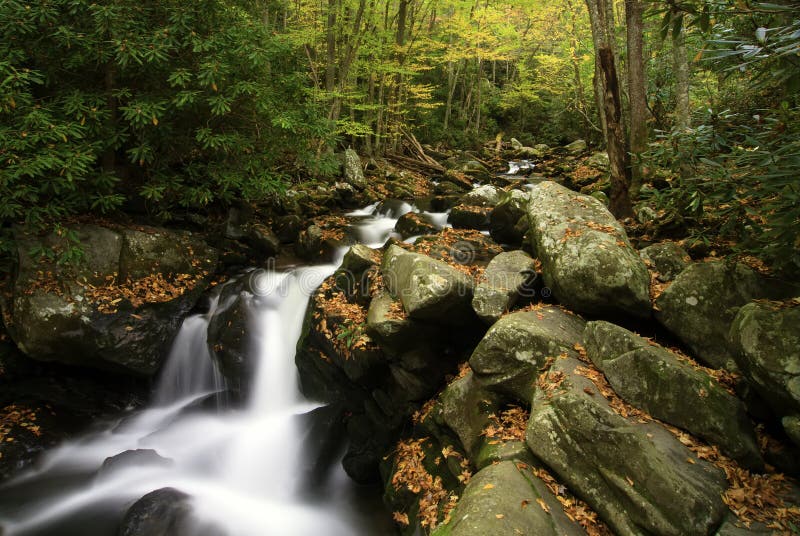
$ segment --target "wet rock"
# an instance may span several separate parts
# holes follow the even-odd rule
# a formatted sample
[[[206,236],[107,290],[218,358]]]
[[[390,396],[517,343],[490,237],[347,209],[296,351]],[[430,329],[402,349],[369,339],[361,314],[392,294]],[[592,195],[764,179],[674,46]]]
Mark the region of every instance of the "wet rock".
[[[658,281],[667,282],[671,281],[690,264],[691,259],[688,254],[684,249],[674,242],[663,242],[648,246],[640,250],[639,254],[646,264],[658,274]]]
[[[302,220],[299,215],[291,214],[289,215],[278,217],[275,223],[275,232],[279,240],[283,244],[292,243],[296,241],[303,228]]]
[[[723,472],[705,461],[700,460],[665,429],[654,423],[643,424],[621,416],[613,410],[592,381],[580,373],[585,365],[574,359],[557,359],[547,375],[556,382],[547,390],[537,389],[532,404],[526,439],[532,453],[557,475],[558,479],[593,508],[615,533],[623,536],[644,534],[683,535],[705,535],[718,526],[728,510],[720,496],[727,486]]]
[[[470,306],[474,284],[469,276],[440,261],[435,260],[425,255],[409,252],[393,244],[385,253],[381,268],[386,285],[391,294],[401,301],[405,311],[411,318],[449,324],[464,322],[474,315]]]
[[[527,228],[521,229],[518,226],[519,221],[527,215],[527,208],[529,200],[528,194],[518,190],[512,190],[501,198],[490,214],[489,230],[492,238],[498,243],[517,244],[521,243]]]
[[[207,332],[207,343],[210,354],[217,363],[222,374],[229,380],[231,387],[237,390],[246,389],[248,380],[255,370],[252,353],[253,343],[250,314],[253,297],[248,285],[249,278],[258,276],[257,272],[250,272],[238,281],[227,284],[222,289],[217,306],[209,321]]]
[[[522,293],[529,291],[532,283],[536,278],[535,263],[531,257],[522,251],[517,250],[498,254],[488,265],[481,280],[475,289],[472,306],[479,317],[488,324],[492,324],[511,308]]]
[[[399,218],[395,226],[395,231],[399,233],[403,239],[420,235],[433,233],[437,231],[437,226],[427,217],[424,214],[409,212]]]
[[[144,496],[134,503],[126,512],[117,536],[174,536],[186,534],[186,526],[191,513],[190,496],[173,488],[161,488]]]
[[[456,507],[450,516],[450,522],[434,530],[431,536],[474,536],[523,534],[528,535],[576,536],[585,534],[584,530],[565,514],[560,503],[543,482],[529,471],[521,470],[513,461],[505,461],[486,467],[472,477]]]
[[[125,469],[146,466],[155,466],[168,467],[174,464],[173,460],[161,456],[154,449],[138,449],[134,450],[128,450],[114,456],[106,458],[98,472],[97,477],[102,478],[114,472]]]
[[[742,264],[729,265],[721,262],[694,263],[678,275],[656,300],[656,319],[690,348],[694,356],[711,367],[736,370],[737,366],[733,358],[734,353],[728,341],[728,335],[732,321],[740,308],[756,298],[779,298],[792,295],[792,288],[779,282],[760,275]]]
[[[32,358],[148,376],[158,370],[184,317],[192,308],[204,289],[212,271],[216,268],[217,252],[195,235],[163,229],[117,231],[94,225],[79,225],[69,230],[80,241],[85,261],[66,271],[54,263],[40,262],[28,253],[43,248],[65,249],[72,246],[61,236],[52,235],[39,238],[19,232],[17,237],[19,264],[11,301],[4,304],[5,319],[9,333],[22,351]],[[112,281],[117,285],[139,284],[139,289],[151,289],[135,306],[117,286],[111,287],[99,298],[90,298],[89,290],[107,285]],[[164,295],[163,284],[143,279],[157,276],[171,281],[175,275],[185,279],[175,283],[176,291],[171,296]]]
[[[740,400],[729,393],[714,379],[705,372],[693,367],[662,347],[648,341],[623,328],[604,321],[588,322],[584,335],[587,355],[602,372],[620,397],[658,419],[683,429],[712,444],[718,445],[725,454],[735,459],[749,469],[760,471],[763,466],[753,427]]]
[[[491,207],[483,207],[460,204],[452,208],[447,221],[455,228],[464,229],[484,230],[489,228],[489,216],[492,210]]]
[[[651,311],[649,292],[650,280],[645,264],[631,246],[624,229],[599,201],[589,196],[577,194],[553,182],[544,182],[532,188],[528,214],[531,225],[530,232],[531,246],[542,263],[545,283],[560,302],[577,311],[592,314],[629,315],[649,318]]]
[[[759,394],[767,401],[774,412],[781,417],[784,428],[787,434],[796,444],[800,445],[800,428],[797,421],[800,416],[800,307],[797,303],[782,308],[771,302],[754,302],[741,307],[733,320],[730,330],[731,350],[738,366],[743,375]]]
[[[557,307],[549,306],[537,310],[512,313],[503,317],[492,326],[475,349],[469,361],[477,380],[488,389],[511,396],[520,403],[527,405],[533,394],[537,377],[548,364],[549,358],[557,358],[563,354],[575,357],[579,356],[573,346],[581,341],[585,323],[582,319]]]

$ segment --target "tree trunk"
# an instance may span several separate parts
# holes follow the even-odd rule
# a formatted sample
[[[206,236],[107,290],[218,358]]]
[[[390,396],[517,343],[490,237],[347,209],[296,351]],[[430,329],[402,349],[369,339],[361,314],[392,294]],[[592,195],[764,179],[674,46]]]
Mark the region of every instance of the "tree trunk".
[[[673,33],[673,56],[675,76],[675,93],[676,97],[675,120],[674,127],[680,130],[688,129],[691,123],[690,118],[690,105],[689,101],[690,81],[690,71],[686,49],[685,34],[683,27],[677,35]]]
[[[610,210],[618,219],[633,215],[629,194],[630,182],[630,173],[628,151],[622,118],[620,92],[613,52],[607,46],[598,50],[603,77],[604,105],[607,124],[607,150],[609,157],[611,181]]]
[[[642,170],[641,157],[647,147],[647,110],[645,78],[645,67],[643,55],[643,5],[641,0],[625,0],[625,7],[627,34],[628,84],[630,112],[629,138],[630,142],[631,174],[630,194],[634,200],[637,196],[642,183]]]

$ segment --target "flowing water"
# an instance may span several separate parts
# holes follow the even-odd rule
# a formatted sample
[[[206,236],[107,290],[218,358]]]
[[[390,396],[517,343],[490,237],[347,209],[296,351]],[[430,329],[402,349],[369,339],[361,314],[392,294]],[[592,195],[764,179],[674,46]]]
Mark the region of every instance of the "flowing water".
[[[0,533],[4,536],[52,535],[113,536],[124,512],[135,500],[156,489],[172,487],[191,495],[192,523],[232,536],[378,535],[389,531],[388,516],[381,508],[378,490],[358,488],[346,476],[338,463],[328,477],[309,486],[303,447],[309,433],[307,414],[319,405],[303,399],[298,390],[294,354],[310,294],[336,269],[336,264],[299,268],[285,272],[258,270],[250,273],[251,287],[259,290],[250,314],[257,346],[258,365],[249,400],[239,409],[216,407],[225,385],[206,346],[206,330],[217,303],[213,299],[209,313],[187,317],[176,338],[148,408],[123,416],[100,431],[50,450],[34,467],[0,488]],[[351,213],[358,240],[373,247],[382,245],[391,234],[397,217],[416,208],[405,204],[388,211],[376,205]],[[105,459],[122,453],[133,458],[131,462],[103,466]],[[434,221],[445,222],[446,215],[432,214]],[[138,449],[149,449],[156,453],[129,453]]]

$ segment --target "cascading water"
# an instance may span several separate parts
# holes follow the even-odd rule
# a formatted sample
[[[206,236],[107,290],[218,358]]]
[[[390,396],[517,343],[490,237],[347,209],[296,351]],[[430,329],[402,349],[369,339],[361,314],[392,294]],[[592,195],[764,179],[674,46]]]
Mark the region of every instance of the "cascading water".
[[[209,408],[209,397],[222,391],[223,381],[207,351],[206,331],[217,300],[212,300],[210,313],[188,317],[180,330],[156,388],[151,407],[123,417],[103,431],[59,446],[44,456],[38,465],[0,488],[0,532],[4,535],[115,535],[122,514],[133,501],[154,490],[170,486],[191,495],[192,522],[230,536],[351,535],[386,532],[385,520],[376,521],[373,513],[366,513],[358,490],[339,468],[310,495],[305,481],[302,416],[318,406],[303,399],[298,390],[294,354],[309,296],[339,263],[302,268],[287,272],[257,270],[249,274],[251,289],[256,289],[252,324],[258,344],[258,366],[249,400],[242,410]],[[382,245],[391,233],[398,216],[415,208],[409,205],[393,212],[380,212],[376,205],[351,214],[361,218],[355,228],[362,242],[372,246]],[[106,459],[125,452],[132,462],[103,466]],[[369,508],[380,508],[373,492]]]

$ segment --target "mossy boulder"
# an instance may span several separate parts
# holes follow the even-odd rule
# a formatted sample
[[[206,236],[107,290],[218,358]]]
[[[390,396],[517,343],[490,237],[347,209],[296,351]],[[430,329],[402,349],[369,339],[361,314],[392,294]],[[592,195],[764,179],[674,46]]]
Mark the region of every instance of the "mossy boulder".
[[[533,283],[537,277],[534,260],[526,253],[519,250],[508,252],[503,252],[494,257],[487,266],[481,279],[475,289],[472,306],[478,316],[488,324],[492,324],[513,306],[521,295],[525,294],[529,296]]]
[[[683,429],[696,436],[720,447],[723,452],[749,469],[762,470],[763,465],[752,424],[741,401],[725,390],[721,384],[704,371],[689,364],[659,345],[652,343],[625,329],[604,321],[588,322],[584,335],[587,355],[604,374],[612,387],[621,398],[658,419]]]
[[[797,418],[800,414],[800,306],[795,302],[788,306],[767,302],[753,302],[742,307],[738,312],[730,328],[730,339],[737,365],[747,380],[768,403],[777,415],[783,417],[784,427],[791,438],[800,445]]]
[[[491,327],[475,349],[469,361],[477,380],[488,389],[504,394],[525,405],[529,403],[535,389],[536,379],[545,367],[549,366],[549,361],[564,355],[578,357],[574,345],[581,342],[585,323],[583,319],[557,307],[549,306],[533,311],[514,312],[503,317]]]
[[[153,375],[160,367],[183,320],[204,290],[216,266],[218,253],[197,236],[190,233],[155,228],[118,230],[89,224],[76,226],[68,231],[79,241],[84,260],[67,269],[55,263],[30,256],[32,251],[50,248],[56,251],[65,251],[72,246],[63,235],[35,236],[21,232],[17,232],[18,266],[11,300],[4,304],[4,317],[9,333],[22,351],[33,359],[118,371],[145,376]]]
[[[693,264],[680,273],[656,300],[656,319],[690,348],[695,357],[711,367],[737,370],[733,351],[728,340],[731,324],[740,308],[756,298],[778,298],[791,296],[792,288],[784,283],[768,278],[741,264],[727,264],[722,261]]]
[[[385,253],[381,268],[386,286],[392,295],[400,300],[405,311],[410,318],[448,324],[457,324],[475,317],[470,305],[474,287],[472,278],[443,262],[421,254],[410,252],[393,244]]]
[[[489,422],[489,416],[498,410],[500,400],[497,394],[486,390],[475,380],[470,371],[468,374],[451,382],[440,396],[443,420],[447,425],[459,438],[467,454],[472,456],[481,438],[482,432]]]
[[[651,270],[655,272],[659,281],[664,282],[672,281],[679,274],[690,264],[691,259],[687,252],[679,245],[674,242],[668,241],[651,245],[639,250],[639,254]]]
[[[585,374],[586,364],[574,359],[557,359],[548,374],[551,379],[558,379],[547,389],[538,389],[533,397],[526,438],[529,448],[569,489],[588,503],[616,534],[623,536],[654,534],[677,536],[707,534],[720,524],[727,510],[721,495],[727,486],[724,473],[709,463],[699,459],[664,428],[654,423],[642,423],[618,414],[598,391],[598,387]]]
[[[586,533],[575,521],[570,520],[564,512],[560,503],[547,487],[544,482],[529,471],[521,468],[511,461],[505,461],[485,467],[472,477],[457,505],[451,514],[449,523],[440,525],[431,536],[479,536],[498,535],[577,536]]]
[[[601,202],[589,196],[577,194],[553,182],[546,181],[532,188],[528,214],[531,225],[530,232],[531,247],[542,263],[545,283],[560,302],[576,311],[599,315],[623,315],[649,317],[651,313],[649,293],[649,276],[646,266],[631,245],[623,228]]]
[[[395,231],[400,234],[403,239],[415,236],[432,233],[437,231],[437,226],[427,217],[423,214],[412,212],[408,212],[400,217],[395,225]]]
[[[498,243],[517,244],[521,243],[528,227],[520,228],[518,225],[521,219],[527,215],[526,211],[529,200],[529,195],[519,190],[512,190],[501,198],[490,214],[489,221],[489,228],[491,237]]]
[[[454,228],[463,229],[467,229],[484,230],[489,228],[489,216],[492,210],[491,207],[460,204],[451,208],[448,221]]]

